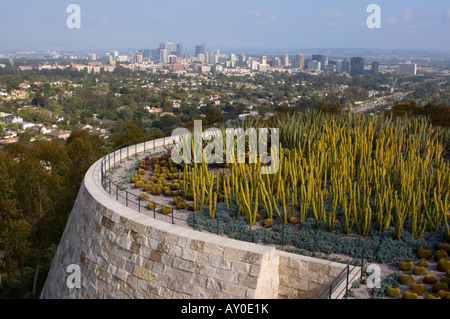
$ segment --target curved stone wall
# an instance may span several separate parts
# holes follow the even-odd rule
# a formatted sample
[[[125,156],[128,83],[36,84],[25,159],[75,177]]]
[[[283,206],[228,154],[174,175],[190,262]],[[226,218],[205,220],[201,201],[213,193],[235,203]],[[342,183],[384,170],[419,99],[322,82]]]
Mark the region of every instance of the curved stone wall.
[[[110,196],[101,186],[101,160],[93,165],[87,173],[68,221],[41,295],[43,299],[64,298],[209,298],[300,298],[314,297],[341,272],[346,265],[278,251],[272,247],[243,242],[181,227],[159,221],[126,207]],[[114,155],[117,160],[109,161],[112,166],[123,157],[122,150]],[[146,148],[145,143],[135,147],[136,154]],[[360,268],[356,267],[351,272],[358,272]],[[128,157],[135,153],[128,150]]]

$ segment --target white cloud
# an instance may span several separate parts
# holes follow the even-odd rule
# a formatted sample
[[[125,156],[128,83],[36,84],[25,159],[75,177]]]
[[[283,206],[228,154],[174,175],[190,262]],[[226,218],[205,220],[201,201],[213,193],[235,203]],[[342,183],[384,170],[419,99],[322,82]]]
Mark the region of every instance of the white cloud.
[[[319,16],[326,17],[338,18],[342,16],[343,14],[343,12],[341,11],[336,10],[332,11],[325,11],[319,12]]]
[[[403,13],[403,20],[405,21],[409,21],[413,19],[414,17],[414,16],[413,12],[411,8],[406,8],[404,12]]]

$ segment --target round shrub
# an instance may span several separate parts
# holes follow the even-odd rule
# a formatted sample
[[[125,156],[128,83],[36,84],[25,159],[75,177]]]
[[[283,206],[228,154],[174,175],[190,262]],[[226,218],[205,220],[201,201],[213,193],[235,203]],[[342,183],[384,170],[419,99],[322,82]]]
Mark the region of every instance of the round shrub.
[[[432,294],[427,294],[425,298],[423,299],[441,299],[441,298],[438,294],[434,293],[430,293]]]
[[[450,258],[446,257],[448,258],[443,258],[439,260],[437,266],[437,270],[442,272],[446,272],[450,270]]]
[[[293,224],[294,225],[298,223],[298,219],[295,217],[290,217],[289,219],[289,223]]]
[[[147,183],[147,180],[145,178],[141,178],[140,181],[144,183]]]
[[[440,280],[440,281],[446,283],[450,288],[450,276],[443,276]]]
[[[141,193],[143,194],[140,194],[139,198],[142,200],[149,200],[150,198],[151,197],[147,194],[145,193]]]
[[[440,259],[447,258],[448,256],[447,252],[444,250],[437,250],[435,253],[434,257],[435,261],[439,261]]]
[[[182,202],[183,200],[184,199],[180,196],[175,196],[173,200],[175,204],[175,206],[178,202]]]
[[[419,283],[420,282],[415,282],[410,285],[410,291],[417,293],[419,295],[421,295],[425,293],[426,292],[426,288],[425,284]]]
[[[135,177],[134,177],[132,178],[131,178],[130,182],[133,183],[135,183],[141,179],[139,177],[139,179]]]
[[[412,261],[408,259],[402,259],[398,264],[398,266],[399,270],[406,271],[412,270],[414,267],[414,265]]]
[[[439,292],[441,290],[446,291],[444,292],[449,292],[449,286],[445,283],[441,281],[438,281],[433,285],[432,292]]]
[[[437,278],[436,275],[432,274],[429,274],[425,275],[423,279],[423,283],[428,284],[433,284],[437,282]]]
[[[416,256],[420,259],[425,259],[427,260],[431,258],[433,254],[430,248],[426,246],[423,246],[419,248],[416,254]]]
[[[177,179],[173,179],[172,183],[179,183],[179,180]]]
[[[421,259],[417,262],[417,266],[422,267],[426,267],[424,268],[428,267],[429,264],[427,260],[425,259]]]
[[[398,278],[398,282],[404,285],[410,285],[414,282],[414,278],[411,274],[407,273],[402,273]]]
[[[167,178],[167,174],[163,174],[165,173],[161,174],[160,173],[159,179],[164,179],[164,180]]]
[[[445,299],[450,296],[450,292],[444,291],[446,290],[439,290],[436,294],[440,296],[441,299]]]
[[[153,194],[151,195],[158,196],[161,194],[161,188],[157,186],[156,186],[154,187],[153,188],[151,192]]]
[[[426,274],[427,272],[425,267],[415,266],[412,273],[415,275],[422,276]]]
[[[139,169],[138,172],[138,174],[142,176],[145,175],[145,170],[143,169]]]
[[[172,193],[175,195],[173,196],[181,196],[182,194],[182,192],[180,191],[176,191]]]
[[[273,222],[272,219],[265,219],[263,222],[264,227],[269,228],[273,226]]]
[[[174,183],[171,187],[172,190],[176,190],[175,191],[180,189],[180,185],[178,183]]]
[[[168,189],[164,191],[164,195],[165,197],[169,197],[173,196],[173,192],[169,189]]]
[[[170,187],[165,186],[162,188],[162,192],[164,193],[169,190],[170,190]]]
[[[224,202],[225,198],[226,197],[222,194],[220,194],[219,196],[218,194],[217,201],[220,202]]]
[[[405,299],[419,299],[418,294],[412,291],[409,290],[404,292],[402,298]]]
[[[401,292],[399,288],[396,286],[390,286],[392,287],[388,287],[385,292],[387,297],[394,298],[399,297],[401,296]]]
[[[151,210],[153,210],[157,208],[157,205],[155,203],[151,202],[149,203],[148,204],[148,208]]]
[[[150,179],[150,181],[155,182],[153,183],[157,182],[158,178],[156,176],[152,176]]]
[[[194,198],[192,193],[188,193],[186,196],[186,200],[191,201],[195,200],[194,199]]]
[[[144,189],[146,192],[150,192],[152,190],[153,186],[152,185],[146,184],[144,187]]]
[[[182,210],[186,208],[186,204],[183,202],[178,202],[176,205],[177,209]]]
[[[163,213],[161,214],[168,215],[172,213],[172,209],[169,205],[165,205],[161,207],[161,211]]]
[[[188,206],[188,210],[191,211],[195,211],[195,208],[193,204],[191,204]]]
[[[142,177],[142,175],[138,174],[134,174],[134,176],[133,177],[138,179],[139,181]]]
[[[157,169],[155,164],[155,169],[153,171],[153,175],[158,174],[158,175],[161,174],[161,169],[159,168],[159,164]]]
[[[135,188],[138,189],[144,188],[145,184],[143,183],[145,182],[139,181],[135,183]]]
[[[438,250],[443,250],[447,252],[447,254],[450,253],[450,244],[445,242],[438,244],[437,247]]]
[[[171,166],[170,169],[170,173],[177,173],[178,171],[177,167],[173,166]]]
[[[170,173],[168,175],[168,179],[170,180],[174,180],[176,176],[174,175],[176,174]]]

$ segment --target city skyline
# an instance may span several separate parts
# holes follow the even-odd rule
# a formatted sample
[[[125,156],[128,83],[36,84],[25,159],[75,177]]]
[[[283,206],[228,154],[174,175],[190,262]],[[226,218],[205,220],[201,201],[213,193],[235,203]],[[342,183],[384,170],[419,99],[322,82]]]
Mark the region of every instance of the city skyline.
[[[66,11],[67,6],[74,2],[41,0],[32,2],[23,0],[15,1],[4,0],[0,4],[0,29],[8,31],[2,34],[0,51],[29,50],[61,47],[71,50],[96,50],[135,48],[157,48],[160,42],[182,43],[185,51],[193,51],[196,45],[204,43],[210,49],[266,48],[271,49],[355,48],[389,50],[450,51],[450,42],[445,40],[450,34],[450,2],[434,2],[432,7],[424,1],[378,1],[374,2],[331,0],[311,1],[265,1],[247,0],[239,2],[234,0],[222,1],[192,0],[188,1],[172,0],[163,2],[134,0],[126,2],[111,0],[88,1],[82,0],[75,2],[81,7],[81,29],[69,29],[65,23],[69,15]],[[377,3],[381,9],[381,29],[371,29],[366,25],[370,13],[365,10],[370,3]]]

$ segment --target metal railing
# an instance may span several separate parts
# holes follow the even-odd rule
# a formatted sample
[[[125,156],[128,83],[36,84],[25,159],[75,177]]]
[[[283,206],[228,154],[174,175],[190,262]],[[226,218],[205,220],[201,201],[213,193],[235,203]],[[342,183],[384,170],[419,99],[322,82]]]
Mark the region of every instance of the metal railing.
[[[317,299],[337,299],[343,296],[348,297],[349,286],[359,275],[359,279],[363,279],[364,261],[364,249],[362,249],[353,259],[348,262],[346,266],[326,288],[322,292]],[[352,274],[352,273],[357,267],[361,267],[359,271]],[[359,266],[354,264],[358,264],[359,260]],[[341,288],[339,291],[339,286]]]

